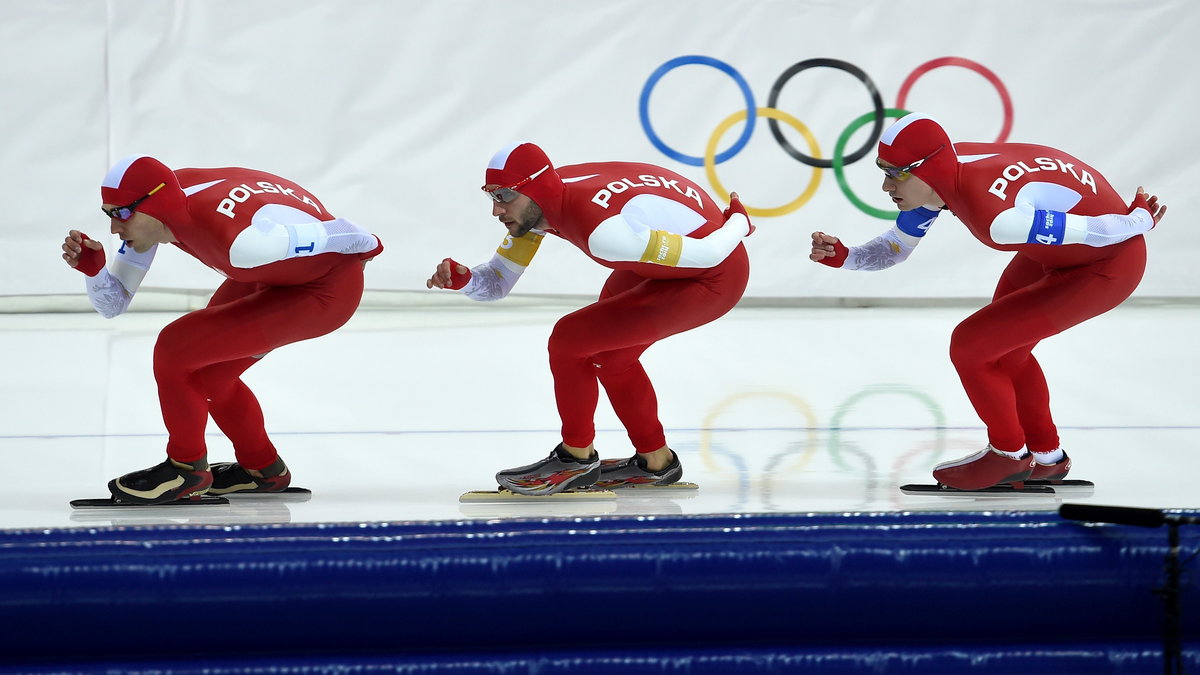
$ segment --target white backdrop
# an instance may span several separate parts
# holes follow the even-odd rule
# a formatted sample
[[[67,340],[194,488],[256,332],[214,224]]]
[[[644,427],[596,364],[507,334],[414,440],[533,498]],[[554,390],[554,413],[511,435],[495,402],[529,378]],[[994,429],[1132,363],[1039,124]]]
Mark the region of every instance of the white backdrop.
[[[1168,219],[1149,236],[1150,266],[1139,296],[1197,296],[1192,262],[1200,248],[1200,197],[1190,184],[1200,145],[1192,118],[1200,103],[1188,36],[1200,35],[1200,5],[1192,0],[1029,0],[990,1],[916,0],[684,0],[580,2],[567,0],[417,2],[413,0],[0,0],[0,78],[5,146],[0,158],[5,262],[0,268],[4,296],[81,293],[82,282],[57,256],[68,227],[101,237],[108,223],[99,212],[98,182],[113,161],[132,152],[152,154],[172,166],[251,166],[290,177],[313,191],[335,213],[376,231],[389,248],[368,269],[369,289],[419,291],[435,263],[447,255],[472,265],[488,258],[503,234],[478,189],[487,158],[508,140],[535,140],[559,165],[603,159],[658,163],[713,187],[703,168],[678,161],[656,148],[639,116],[639,102],[653,72],[673,59],[690,55],[718,59],[743,78],[756,107],[766,107],[773,85],[791,65],[813,58],[833,59],[863,69],[891,108],[905,79],[922,65],[945,56],[969,60],[995,74],[1013,104],[1008,140],[1054,145],[1096,166],[1125,195],[1143,184],[1170,205]],[[1008,256],[982,247],[953,218],[943,217],[908,263],[882,274],[838,272],[807,261],[808,233],[819,228],[859,244],[889,227],[850,203],[828,168],[812,196],[799,209],[755,219],[759,229],[748,242],[753,268],[749,297],[986,297]],[[649,126],[670,149],[700,157],[719,122],[748,105],[733,75],[694,63],[673,69],[648,90]],[[969,67],[940,67],[918,77],[904,107],[935,115],[957,140],[994,141],[1006,121],[997,87]],[[775,106],[808,126],[824,158],[851,121],[872,109],[865,86],[845,71],[818,66],[788,79]],[[743,149],[715,167],[721,183],[758,209],[780,207],[804,193],[814,171],[785,153],[761,116]],[[562,241],[548,241],[515,292],[592,294],[606,273]],[[163,247],[146,286],[211,290],[221,279],[172,247]],[[850,189],[876,208],[887,208],[871,153],[845,170]],[[737,122],[716,143],[718,153],[731,148],[743,131]],[[788,143],[807,152],[806,140],[783,124]],[[851,136],[846,148],[863,146],[870,125]]]

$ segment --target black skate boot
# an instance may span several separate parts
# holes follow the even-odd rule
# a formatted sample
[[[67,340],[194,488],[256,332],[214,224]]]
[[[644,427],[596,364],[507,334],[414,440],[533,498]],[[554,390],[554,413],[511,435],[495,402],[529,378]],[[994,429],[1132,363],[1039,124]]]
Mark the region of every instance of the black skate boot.
[[[678,482],[682,476],[682,467],[677,454],[672,451],[672,463],[658,471],[650,471],[647,467],[645,459],[639,454],[620,460],[606,460],[602,462],[600,478],[595,483],[596,487],[604,489],[615,489],[640,485],[669,485]]]
[[[204,495],[214,479],[205,459],[198,460],[189,465],[169,458],[167,460],[150,468],[126,474],[109,482],[108,487],[115,501],[144,505],[160,504]]]
[[[530,495],[551,495],[571,489],[591,486],[600,475],[600,462],[598,454],[594,452],[590,458],[581,460],[575,458],[563,448],[561,442],[547,458],[531,464],[502,471],[496,474],[496,480],[500,487],[516,493]]]
[[[253,475],[239,464],[232,462],[220,462],[212,465],[212,484],[207,493],[211,495],[221,495],[238,492],[281,492],[290,486],[291,474],[280,456],[273,463],[259,471],[262,475],[261,479]]]

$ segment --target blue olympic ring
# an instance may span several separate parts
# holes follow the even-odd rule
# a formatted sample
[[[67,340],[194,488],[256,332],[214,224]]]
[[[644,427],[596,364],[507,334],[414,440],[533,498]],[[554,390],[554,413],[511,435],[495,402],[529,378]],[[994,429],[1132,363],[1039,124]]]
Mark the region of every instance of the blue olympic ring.
[[[749,141],[753,133],[756,119],[756,107],[753,95],[748,84],[738,71],[728,64],[715,58],[698,55],[685,55],[669,60],[652,73],[643,88],[639,103],[639,113],[642,125],[651,143],[663,154],[684,164],[697,167],[704,166],[704,158],[681,153],[668,146],[655,132],[649,118],[649,97],[656,83],[668,72],[678,67],[686,65],[705,65],[718,69],[732,77],[741,90],[747,107],[747,120],[742,133],[732,147],[716,155],[716,163],[721,163],[731,158],[741,151]]]
[[[686,55],[669,60],[654,71],[646,81],[640,96],[639,113],[643,129],[654,147],[667,156],[686,165],[704,167],[718,193],[724,193],[717,180],[714,167],[733,157],[745,147],[753,133],[757,116],[769,117],[768,122],[775,140],[793,159],[814,169],[814,176],[808,188],[799,198],[784,206],[768,209],[756,209],[747,205],[750,215],[770,216],[783,215],[801,207],[809,198],[819,182],[819,169],[832,168],[842,190],[853,204],[869,215],[885,219],[894,217],[891,212],[871,207],[856,197],[844,177],[844,168],[868,155],[881,136],[886,117],[900,117],[908,112],[903,103],[912,85],[919,77],[933,69],[948,66],[962,67],[975,72],[987,79],[999,93],[1004,111],[1004,125],[995,143],[1004,143],[1012,124],[1012,104],[1008,92],[999,78],[982,64],[959,57],[943,57],[921,64],[904,80],[894,108],[885,108],[878,90],[871,78],[859,67],[838,59],[816,58],[797,62],[783,72],[773,85],[766,108],[757,108],[747,82],[737,70],[723,61],[700,55]],[[656,133],[649,118],[649,98],[654,87],[665,74],[680,66],[689,64],[706,65],[717,69],[730,76],[742,91],[747,110],[736,112],[717,125],[703,157],[683,154],[666,145]],[[775,107],[784,84],[799,72],[816,67],[832,68],[852,75],[862,83],[871,99],[873,110],[855,121],[841,134],[830,159],[821,159],[815,139],[802,123]],[[791,145],[780,131],[778,121],[784,121],[798,130],[809,143],[811,155],[804,154]],[[721,136],[734,123],[742,118],[746,120],[742,133],[733,146],[721,153],[714,152]],[[851,153],[844,154],[846,142],[852,132],[869,122],[873,123],[871,133],[862,146]]]

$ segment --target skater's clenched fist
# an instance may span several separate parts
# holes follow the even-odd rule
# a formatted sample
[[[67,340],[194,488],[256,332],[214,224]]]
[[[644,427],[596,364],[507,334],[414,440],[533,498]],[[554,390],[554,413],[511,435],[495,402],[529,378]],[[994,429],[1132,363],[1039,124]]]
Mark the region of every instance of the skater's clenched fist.
[[[810,260],[834,267],[841,267],[848,254],[848,248],[836,237],[820,232],[812,232],[812,246],[810,254]]]
[[[471,279],[471,273],[469,268],[449,258],[445,258],[438,265],[433,275],[427,281],[427,288],[439,288],[455,290],[463,288]]]
[[[70,230],[62,246],[64,260],[69,266],[78,270],[87,276],[95,276],[104,266],[106,261],[103,245],[99,242],[91,239],[85,234],[77,230]]]

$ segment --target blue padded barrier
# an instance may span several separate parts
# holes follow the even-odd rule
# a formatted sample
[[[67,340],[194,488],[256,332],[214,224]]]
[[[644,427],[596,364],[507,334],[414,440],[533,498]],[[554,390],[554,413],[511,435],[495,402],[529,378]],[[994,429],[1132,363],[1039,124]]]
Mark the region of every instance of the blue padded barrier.
[[[902,645],[897,652],[952,660],[1052,641],[1107,663],[1136,662],[1159,641],[1163,603],[1150,590],[1162,585],[1166,530],[1065,522],[1053,513],[950,513],[776,514],[305,525],[144,527],[0,532],[0,653],[11,661],[60,662],[68,652],[84,660],[367,657],[388,654],[506,654],[523,663],[566,639],[581,652],[616,654],[648,649],[745,649],[763,659],[841,653],[853,661],[878,657],[876,645]],[[1200,592],[1190,571],[1183,590],[1183,633],[1190,641],[1200,635]],[[1183,528],[1183,548],[1195,552],[1200,534]],[[670,669],[659,662],[657,672],[719,672]]]
[[[1038,675],[1080,675],[1102,673],[1129,675],[1162,672],[1160,648],[1155,644],[1117,643],[1100,646],[1083,644],[1031,643],[1011,648],[974,645],[948,645],[937,648],[916,648],[893,644],[857,644],[845,647],[813,648],[767,645],[735,649],[719,649],[703,646],[686,649],[596,650],[588,647],[573,651],[545,650],[532,654],[473,652],[469,653],[321,658],[270,657],[147,662],[117,661],[97,663],[40,665],[15,671],[0,666],[0,673],[61,675],[78,672],[118,674],[145,673],[183,675],[386,675],[582,675],[593,672],[608,675],[743,675],[791,673],[828,675],[877,674],[943,675],[969,672],[973,675]],[[1200,664],[1194,653],[1184,666],[1189,673]]]

